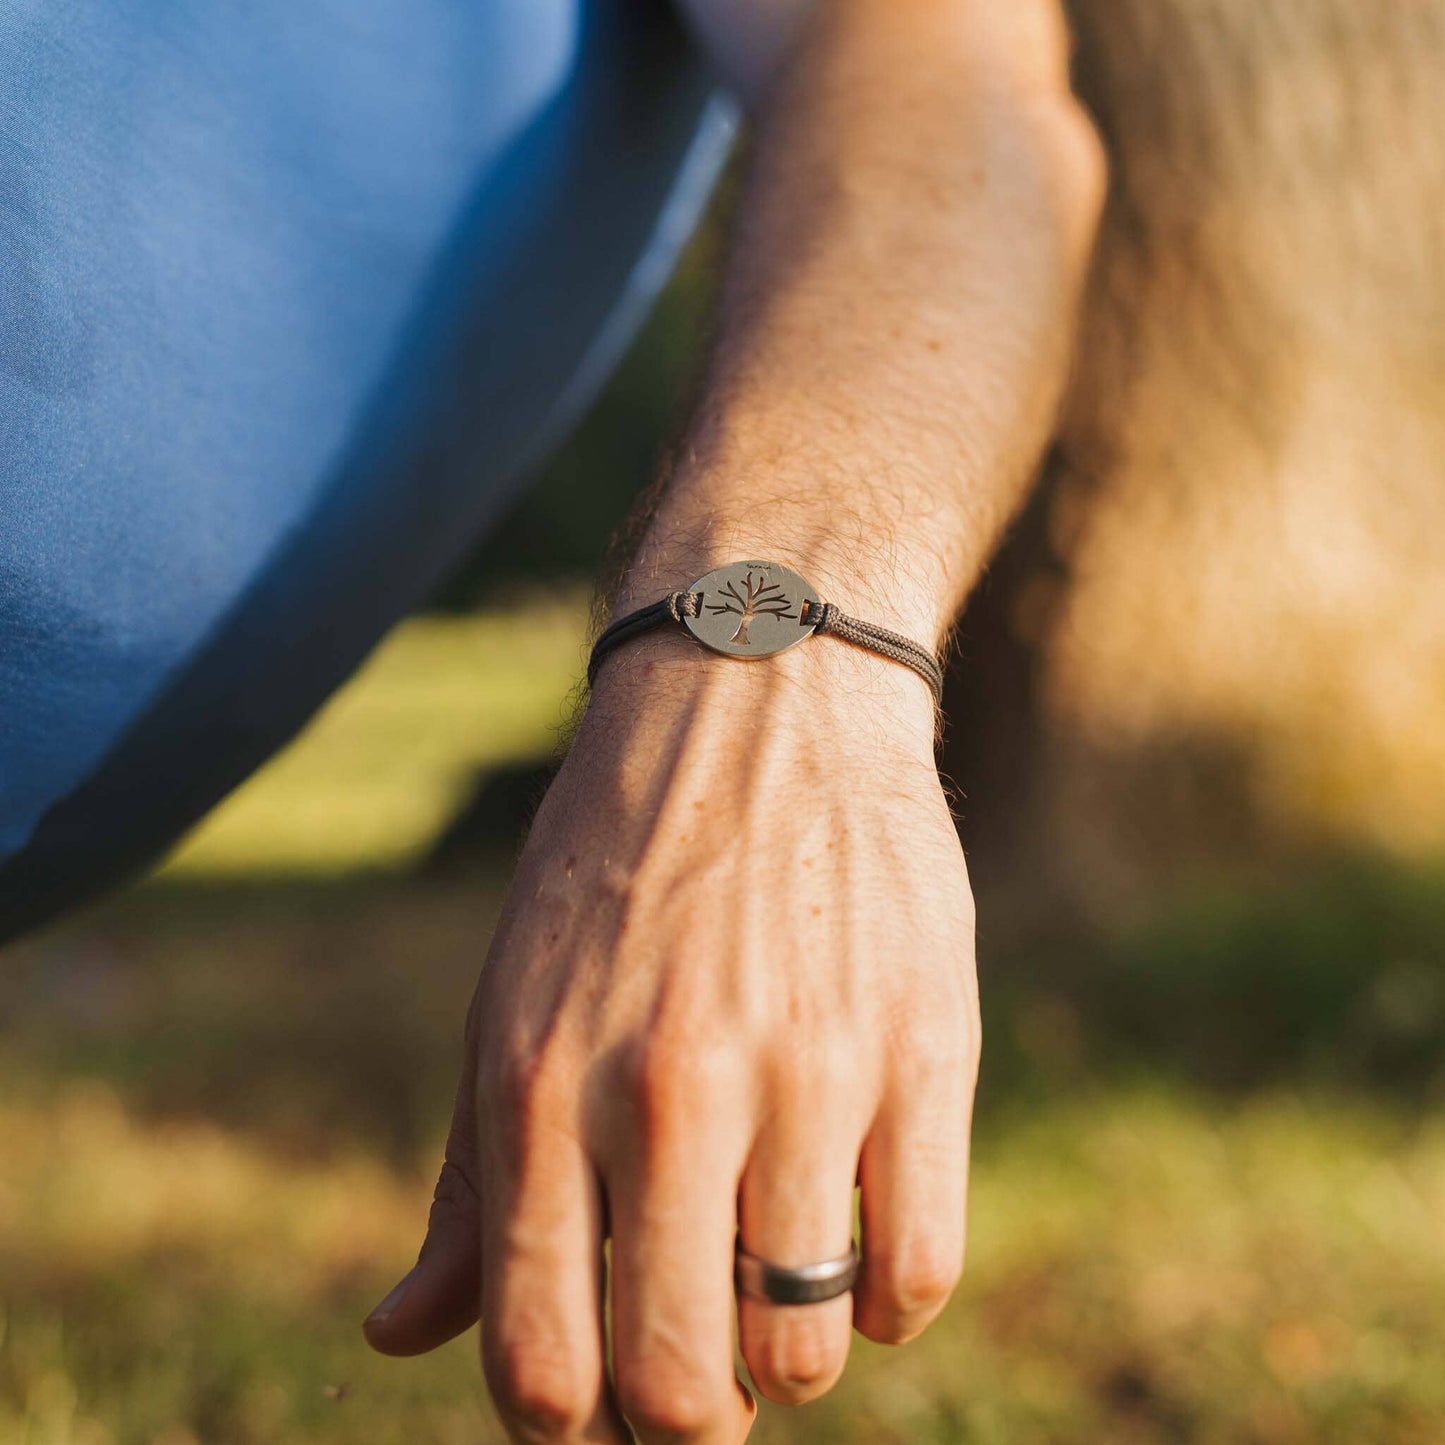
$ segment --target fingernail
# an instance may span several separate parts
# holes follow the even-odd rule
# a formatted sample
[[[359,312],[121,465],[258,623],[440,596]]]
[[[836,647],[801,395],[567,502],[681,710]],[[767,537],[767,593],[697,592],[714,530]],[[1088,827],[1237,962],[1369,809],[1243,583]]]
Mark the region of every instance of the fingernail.
[[[364,1323],[368,1325],[384,1321],[392,1314],[407,1292],[417,1271],[414,1266],[392,1289],[367,1316]]]

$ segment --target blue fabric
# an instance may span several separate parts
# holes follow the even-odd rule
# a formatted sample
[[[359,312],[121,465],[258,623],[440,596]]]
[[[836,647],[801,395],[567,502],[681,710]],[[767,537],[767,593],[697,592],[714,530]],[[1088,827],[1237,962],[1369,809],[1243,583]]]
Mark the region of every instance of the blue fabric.
[[[501,506],[544,445],[591,395],[672,264],[724,156],[731,123],[666,10],[633,0],[0,0],[0,937],[18,931],[153,856],[289,736]]]

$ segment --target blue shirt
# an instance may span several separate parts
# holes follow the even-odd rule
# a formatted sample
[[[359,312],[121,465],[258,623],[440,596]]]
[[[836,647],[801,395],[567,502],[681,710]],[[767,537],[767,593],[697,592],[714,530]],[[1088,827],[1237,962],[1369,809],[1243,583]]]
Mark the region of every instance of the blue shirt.
[[[12,934],[151,859],[289,736],[498,511],[531,463],[592,393],[670,268],[725,153],[731,122],[666,8],[635,0],[9,0],[0,7],[0,938]]]

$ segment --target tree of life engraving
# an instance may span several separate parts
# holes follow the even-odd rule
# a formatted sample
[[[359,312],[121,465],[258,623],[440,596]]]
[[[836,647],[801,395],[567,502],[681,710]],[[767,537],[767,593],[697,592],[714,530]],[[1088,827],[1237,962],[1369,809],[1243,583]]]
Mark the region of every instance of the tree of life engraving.
[[[729,643],[750,647],[748,627],[756,616],[763,614],[784,618],[792,617],[791,602],[780,586],[769,583],[761,576],[756,578],[750,570],[745,576],[742,593],[732,580],[719,590],[719,595],[729,600],[718,603],[710,603],[707,610],[715,614],[734,613],[740,615],[740,621]]]

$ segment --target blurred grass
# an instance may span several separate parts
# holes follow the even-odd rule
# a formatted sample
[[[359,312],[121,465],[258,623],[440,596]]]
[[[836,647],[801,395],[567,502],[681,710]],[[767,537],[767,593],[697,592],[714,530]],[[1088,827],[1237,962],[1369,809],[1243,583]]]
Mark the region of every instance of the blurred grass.
[[[926,1340],[896,1354],[860,1343],[838,1394],[795,1416],[766,1409],[760,1439],[871,1442],[1117,1440],[1420,1442],[1440,1440],[1445,1418],[1439,1307],[1445,1284],[1438,1229],[1445,1206],[1445,1129],[1414,1129],[1372,1110],[1322,1112],[1285,1097],[1224,1109],[1165,1094],[1132,1093],[1060,1103],[1042,1116],[1015,1118],[980,1150],[973,1192],[973,1251],[968,1286]],[[0,1125],[10,1176],[0,1212],[6,1327],[0,1346],[0,1438],[41,1443],[498,1440],[479,1392],[471,1338],[419,1362],[388,1362],[367,1355],[355,1325],[408,1257],[425,1211],[425,1179],[392,1175],[362,1154],[302,1163],[201,1123],[149,1125],[128,1114],[107,1088],[68,1089],[46,1103],[6,1101]]]
[[[26,1445],[328,1445],[497,1440],[468,1339],[419,1362],[384,1362],[364,1350],[357,1322],[412,1259],[455,1083],[461,1020],[505,886],[505,864],[485,852],[425,876],[410,869],[481,772],[551,751],[580,662],[581,602],[553,607],[407,623],[296,746],[231,800],[157,880],[6,954],[0,984],[0,1443]],[[939,1327],[901,1353],[859,1343],[837,1393],[796,1415],[764,1407],[756,1438],[866,1445],[1226,1442],[1422,1445],[1445,1438],[1445,873],[1359,855],[1206,880],[1102,931],[1068,918],[1011,919],[984,900],[981,951],[986,1029],[968,1279]]]
[[[837,1394],[798,1414],[764,1409],[758,1439],[891,1445],[972,1442],[1434,1442],[1445,1438],[1445,1129],[1438,1079],[1445,1025],[1415,1027],[1433,1061],[1411,1075],[1327,1045],[1339,1013],[1359,1016],[1358,1039],[1391,1039],[1401,1009],[1378,1006],[1369,957],[1439,966],[1445,910],[1439,874],[1340,862],[1289,881],[1183,898],[1094,939],[984,940],[986,1042],[967,1282],[941,1325],[900,1353],[860,1343]],[[443,878],[253,886],[160,882],[8,953],[0,991],[0,1440],[36,1445],[179,1445],[496,1440],[468,1339],[420,1362],[385,1362],[366,1353],[356,1324],[414,1253],[450,1102],[463,1012],[501,898],[502,875],[489,865]],[[1269,1029],[1257,1023],[1258,999],[1227,981],[1267,958]],[[1338,1004],[1312,1011],[1316,978]],[[1249,1071],[1234,1067],[1242,1047],[1260,1055]]]
[[[368,1445],[500,1441],[480,1389],[473,1337],[418,1362],[381,1361],[363,1348],[357,1322],[412,1258],[451,1094],[462,1013],[504,882],[494,866],[430,881],[407,876],[481,772],[550,752],[580,660],[581,606],[544,612],[415,621],[399,631],[305,738],[217,812],[153,885],[7,957],[0,973],[0,1436],[3,1445]],[[983,942],[986,1048],[967,1282],[942,1322],[919,1343],[896,1353],[858,1342],[843,1386],[796,1415],[765,1406],[755,1438],[832,1445],[1050,1445],[1060,1442],[1436,1445],[1445,1438],[1445,893],[1441,871],[1352,855],[1276,876],[1219,876],[1098,934],[1061,918]]]

